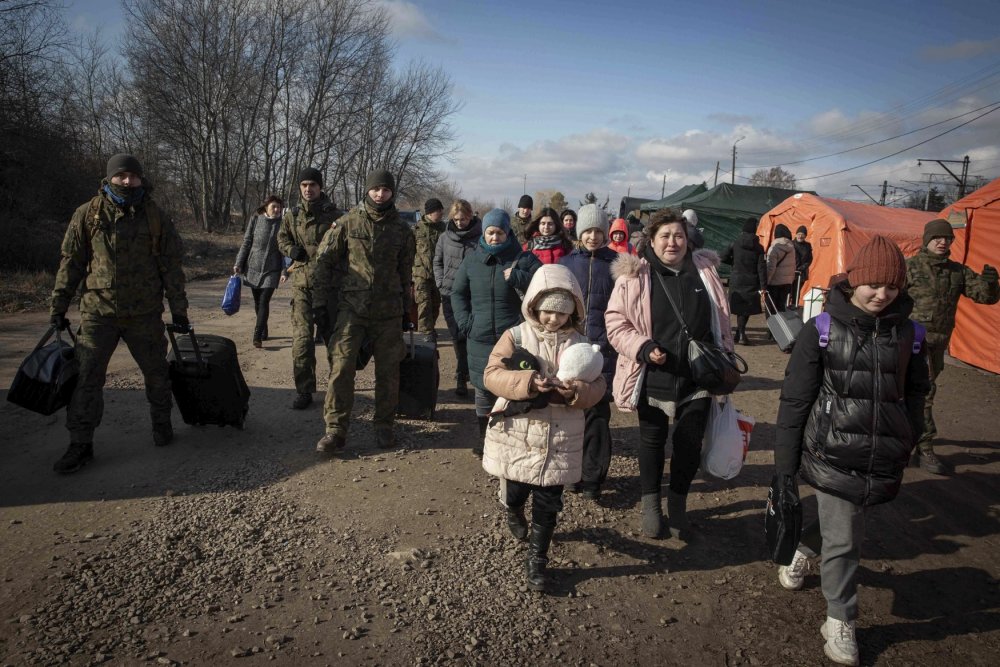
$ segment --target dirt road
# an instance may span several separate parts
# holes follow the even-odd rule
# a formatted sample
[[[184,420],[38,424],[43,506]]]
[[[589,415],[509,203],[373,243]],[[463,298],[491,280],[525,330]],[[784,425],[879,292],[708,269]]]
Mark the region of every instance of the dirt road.
[[[452,396],[454,355],[447,341],[441,345],[442,381],[437,422],[399,422],[399,450],[375,451],[370,426],[373,380],[370,368],[358,376],[359,398],[346,452],[331,461],[317,458],[312,447],[322,432],[321,408],[293,412],[287,290],[277,292],[266,348],[251,349],[252,311],[226,318],[218,307],[224,280],[190,284],[192,318],[199,330],[235,338],[253,395],[246,430],[184,426],[175,411],[175,443],[154,449],[140,375],[122,346],[111,363],[104,421],[95,438],[96,460],[78,474],[60,478],[50,470],[68,442],[62,414],[46,418],[0,403],[0,619],[0,664],[255,664],[265,661],[288,665],[551,664],[825,665],[819,629],[825,610],[815,565],[802,592],[781,590],[773,566],[762,560],[762,506],[772,469],[771,436],[786,357],[766,343],[746,350],[751,369],[735,400],[758,421],[745,470],[733,481],[696,479],[689,504],[702,538],[690,544],[645,539],[638,533],[637,431],[633,415],[614,414],[615,455],[608,484],[598,504],[568,493],[552,551],[556,593],[542,597],[522,587],[524,547],[505,532],[492,481],[469,451],[476,429],[471,403]],[[1000,651],[998,428],[1000,379],[968,369],[948,366],[939,387],[940,452],[958,467],[954,478],[941,478],[910,468],[900,498],[870,511],[861,575],[859,636],[863,665],[995,665]],[[43,313],[0,317],[0,386],[6,387],[47,321]],[[754,318],[750,336],[762,342],[762,322]]]

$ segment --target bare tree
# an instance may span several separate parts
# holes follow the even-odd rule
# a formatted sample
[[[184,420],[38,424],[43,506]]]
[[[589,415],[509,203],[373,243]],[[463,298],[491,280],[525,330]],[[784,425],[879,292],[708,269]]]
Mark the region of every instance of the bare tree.
[[[760,169],[754,172],[750,177],[749,184],[753,186],[764,186],[780,188],[792,190],[796,189],[796,180],[793,174],[779,167],[773,167],[769,169]]]

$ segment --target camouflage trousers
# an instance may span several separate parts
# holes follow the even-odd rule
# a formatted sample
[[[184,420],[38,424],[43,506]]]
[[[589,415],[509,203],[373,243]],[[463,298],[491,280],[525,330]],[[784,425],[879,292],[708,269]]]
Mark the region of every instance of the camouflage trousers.
[[[313,306],[311,290],[295,287],[292,291],[291,307],[292,335],[293,377],[297,393],[312,393],[316,391],[316,344],[315,339],[316,333],[312,311]]]
[[[948,338],[932,341],[930,335],[924,344],[926,348],[930,385],[930,389],[925,399],[924,408],[924,431],[918,442],[918,448],[920,452],[933,451],[933,441],[937,435],[937,431],[933,416],[933,405],[937,387],[936,380],[944,368],[944,355],[949,343]]]
[[[86,317],[81,321],[75,351],[79,366],[79,379],[67,409],[66,425],[73,443],[88,443],[93,441],[93,436],[102,419],[104,407],[103,391],[109,362],[120,340],[124,340],[132,356],[142,372],[153,426],[169,424],[171,419],[172,400],[168,366],[166,359],[167,343],[164,324],[160,312],[128,318]]]
[[[415,322],[417,333],[434,333],[436,323],[441,307],[441,295],[436,285],[430,281],[422,281],[415,284],[414,292],[417,309],[417,322]]]
[[[355,379],[358,350],[365,339],[371,340],[375,369],[375,408],[373,420],[376,430],[391,430],[398,402],[400,363],[405,356],[400,317],[396,316],[390,319],[375,319],[359,316],[347,309],[340,309],[329,347],[331,358],[331,375],[324,406],[324,416],[326,432],[346,436],[354,403]]]

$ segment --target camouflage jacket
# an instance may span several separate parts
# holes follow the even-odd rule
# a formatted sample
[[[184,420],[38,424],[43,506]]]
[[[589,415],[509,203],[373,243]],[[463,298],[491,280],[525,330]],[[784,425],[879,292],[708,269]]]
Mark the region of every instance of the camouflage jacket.
[[[1000,298],[1000,285],[995,281],[988,282],[969,268],[944,256],[933,255],[923,248],[915,255],[906,260],[907,274],[907,291],[915,303],[911,317],[925,326],[929,334],[936,334],[939,340],[950,336],[955,324],[955,313],[959,299],[963,295],[980,304],[996,304]]]
[[[438,239],[447,227],[444,220],[434,223],[423,216],[413,230],[416,243],[416,253],[413,266],[413,282],[426,282],[434,284],[433,258]]]
[[[380,215],[362,202],[335,223],[323,238],[319,248],[313,282],[313,301],[315,305],[324,304],[329,308],[346,308],[358,315],[378,319],[401,317],[408,310],[413,266],[416,249],[414,235],[409,225],[401,219],[395,207]]]
[[[151,188],[147,185],[147,194],[139,204],[121,209],[102,192],[74,212],[62,242],[60,263],[50,303],[50,314],[65,313],[77,289],[82,285],[80,316],[125,318],[164,312],[163,299],[167,298],[171,313],[187,317],[188,306],[182,262],[182,241],[174,225],[150,197]]]
[[[528,240],[526,237],[526,230],[531,220],[523,220],[515,213],[511,216],[510,221],[511,230],[517,239],[519,245],[523,246]]]
[[[309,289],[312,285],[312,276],[315,269],[316,254],[321,241],[333,222],[344,214],[325,193],[321,193],[320,198],[314,202],[304,202],[285,211],[278,233],[278,246],[283,255],[290,257],[294,246],[304,247],[309,258],[306,262],[294,261],[288,270],[292,275],[292,285],[296,288]]]

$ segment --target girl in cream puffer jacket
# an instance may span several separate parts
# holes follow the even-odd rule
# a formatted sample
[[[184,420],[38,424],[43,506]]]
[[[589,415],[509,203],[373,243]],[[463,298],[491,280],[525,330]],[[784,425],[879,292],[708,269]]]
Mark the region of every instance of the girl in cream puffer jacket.
[[[523,508],[530,494],[534,496],[530,539],[531,551],[527,566],[529,588],[544,591],[547,552],[562,504],[563,486],[581,480],[583,438],[585,425],[584,410],[593,406],[605,395],[606,383],[602,376],[591,382],[573,380],[560,387],[550,384],[557,372],[561,354],[572,344],[590,342],[578,329],[585,315],[580,287],[569,268],[551,263],[539,268],[532,279],[522,304],[523,323],[504,332],[491,354],[483,376],[487,390],[499,397],[486,436],[482,467],[488,472],[503,479],[509,529],[519,539],[525,539],[529,532]],[[509,401],[532,400],[542,393],[549,394],[549,404],[520,415],[505,416],[501,414]],[[540,371],[510,369],[505,362],[519,345],[539,360]]]

